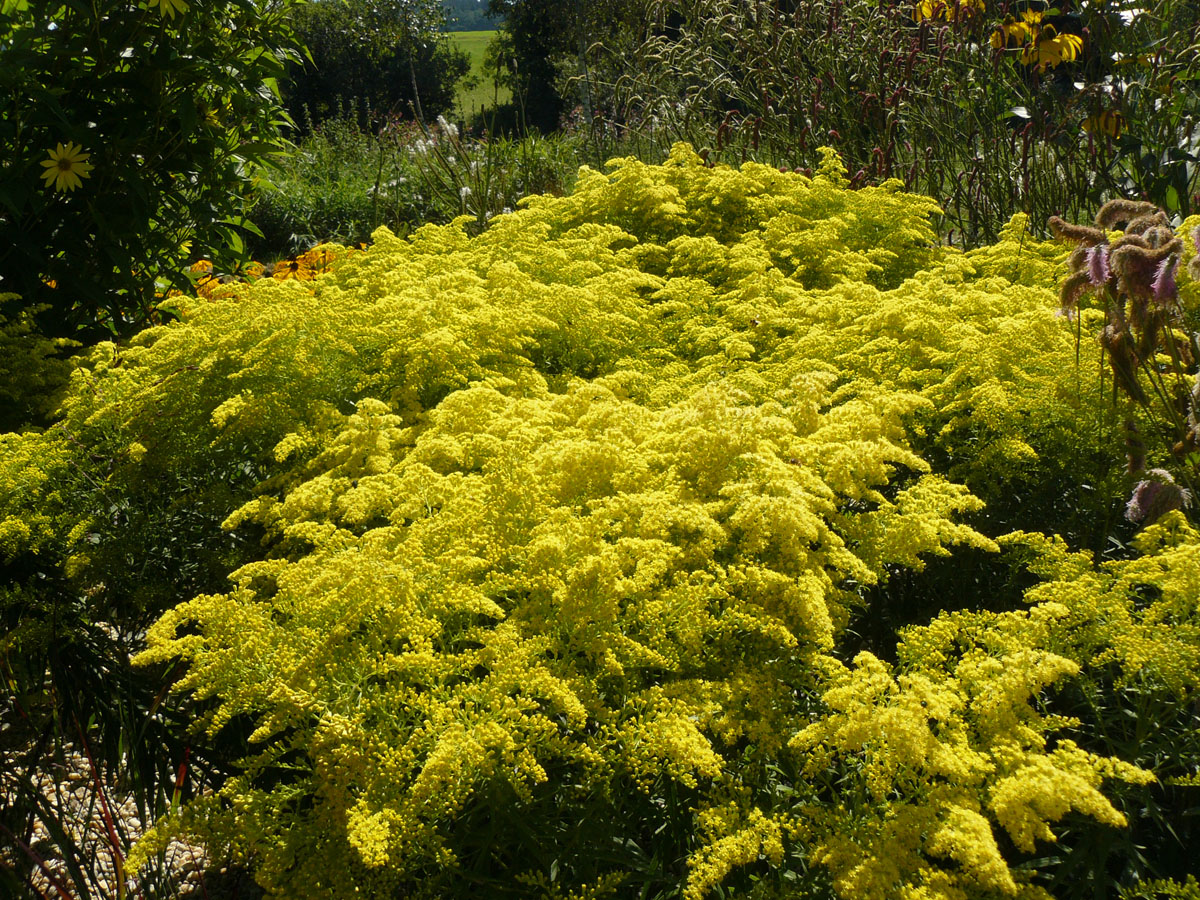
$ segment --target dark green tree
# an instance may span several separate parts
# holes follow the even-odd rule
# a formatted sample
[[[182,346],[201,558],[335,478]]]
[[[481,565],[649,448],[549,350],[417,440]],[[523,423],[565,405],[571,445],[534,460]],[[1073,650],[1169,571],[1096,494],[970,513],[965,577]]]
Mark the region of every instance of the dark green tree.
[[[509,57],[506,61],[515,102],[520,106],[526,126],[548,132],[555,129],[567,107],[567,100],[559,84],[563,64],[560,58],[574,52],[584,34],[583,3],[579,0],[489,0],[489,11],[502,18],[507,33]]]
[[[463,31],[494,30],[497,24],[495,19],[489,15],[487,4],[482,0],[441,0],[446,16],[446,31]]]
[[[490,12],[503,20],[505,60],[500,60],[527,127],[549,132],[558,127],[564,115],[577,106],[586,122],[604,111],[611,86],[597,64],[604,70],[604,58],[613,50],[638,42],[632,38],[647,26],[645,0],[487,0]]]
[[[345,0],[317,0],[298,9],[294,24],[309,53],[309,59],[291,66],[282,88],[288,111],[303,128],[348,108],[409,117],[432,117],[448,111],[454,102],[456,83],[469,72],[470,62],[466,54],[454,48],[442,32],[445,22],[444,12],[437,0]]]

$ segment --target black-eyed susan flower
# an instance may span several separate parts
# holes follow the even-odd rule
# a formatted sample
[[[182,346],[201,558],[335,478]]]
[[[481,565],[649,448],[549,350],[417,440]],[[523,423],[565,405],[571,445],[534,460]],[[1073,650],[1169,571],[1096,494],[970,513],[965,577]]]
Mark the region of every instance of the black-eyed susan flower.
[[[1010,15],[992,29],[990,44],[994,49],[1020,51],[1020,61],[1025,65],[1037,68],[1039,72],[1054,68],[1061,63],[1075,61],[1082,51],[1083,41],[1080,36],[1068,33],[1060,34],[1054,25],[1043,21],[1046,13],[1035,10],[1022,11],[1019,21]]]
[[[1080,36],[1067,33],[1059,34],[1053,25],[1047,24],[1036,33],[1033,41],[1025,47],[1020,60],[1026,65],[1036,66],[1039,72],[1053,68],[1061,63],[1076,60],[1082,49],[1083,42]]]
[[[303,264],[299,257],[294,257],[277,262],[272,273],[272,277],[276,280],[287,280],[292,277],[299,279]]]
[[[1102,133],[1114,138],[1118,137],[1125,128],[1125,118],[1118,110],[1105,110],[1085,118],[1082,124],[1083,130],[1088,133]]]
[[[47,170],[41,174],[48,188],[53,186],[57,191],[66,191],[81,187],[82,178],[90,177],[91,164],[85,161],[90,157],[89,153],[82,152],[82,147],[69,141],[65,146],[60,142],[55,149],[47,151],[49,158],[40,163]]]
[[[940,17],[948,21],[971,16],[983,11],[984,7],[983,0],[918,0],[914,8],[913,15],[915,21],[922,21]]]
[[[1026,42],[1030,35],[1029,24],[1023,21],[1017,21],[1013,16],[1007,15],[1000,24],[995,27],[990,37],[991,46],[996,49],[1013,49],[1018,48]]]
[[[188,4],[183,0],[147,0],[149,8],[153,9],[157,8],[162,17],[173,19],[176,13],[185,13],[188,8]]]
[[[1039,72],[1055,67],[1061,63],[1075,60],[1082,51],[1083,40],[1080,36],[1072,34],[1059,34],[1054,25],[1043,21],[1045,13],[1041,11],[1027,10],[1022,12],[1020,23],[1008,17],[993,32],[991,39],[992,46],[999,49],[1012,47],[1014,44],[1021,48],[1021,63],[1030,66],[1036,66]]]

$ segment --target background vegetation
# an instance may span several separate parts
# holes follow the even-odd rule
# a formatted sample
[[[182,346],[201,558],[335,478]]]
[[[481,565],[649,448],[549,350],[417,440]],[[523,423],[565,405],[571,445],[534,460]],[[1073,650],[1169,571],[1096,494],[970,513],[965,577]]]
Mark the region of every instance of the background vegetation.
[[[284,78],[284,99],[293,121],[305,132],[331,117],[358,117],[359,126],[372,129],[390,117],[414,119],[418,114],[432,118],[451,110],[456,83],[469,73],[469,58],[441,33],[441,9],[437,4],[368,2],[364,0],[342,3],[319,1],[302,5],[295,14],[294,25],[298,37],[308,51],[308,59],[294,64]]]
[[[456,46],[468,55],[471,62],[471,70],[459,86],[455,108],[456,120],[476,123],[490,120],[485,110],[492,110],[494,116],[496,108],[510,106],[512,99],[511,91],[497,76],[496,60],[502,38],[494,31],[461,31],[452,33],[451,39]]]
[[[164,286],[186,287],[180,264],[201,247],[223,265],[237,265],[247,228],[243,215],[254,172],[283,147],[278,134],[282,113],[275,84],[289,59],[297,57],[291,2],[238,0],[167,0],[153,6],[34,3],[6,0],[0,8],[0,91],[0,288],[8,294],[0,313],[10,319],[20,308],[10,295],[19,295],[25,308],[37,306],[40,327],[56,336],[73,337],[75,330],[125,332],[149,319]],[[43,184],[40,178],[67,155],[77,157],[71,179]]]
[[[442,0],[446,15],[446,26],[448,31],[455,32],[470,32],[492,30],[496,27],[496,19],[489,14],[487,6],[484,0]]]
[[[459,104],[467,59],[445,35],[445,4],[152,0],[117,11],[0,0],[0,146],[0,614],[0,784],[0,891],[19,896],[174,896],[184,890],[167,860],[175,836],[286,896],[511,894],[532,897],[1191,897],[1198,788],[1196,490],[1200,489],[1198,11],[1189,3],[836,2],[493,0],[479,115]],[[127,859],[134,836],[154,820],[161,826]]]
[[[459,110],[465,138],[501,131],[574,141],[575,160],[599,167],[610,157],[629,154],[658,160],[676,140],[687,140],[712,162],[755,160],[811,172],[819,145],[833,145],[845,158],[855,185],[895,178],[940,201],[942,238],[966,246],[995,238],[1014,212],[1025,212],[1042,235],[1051,214],[1086,221],[1106,199],[1119,196],[1146,198],[1180,219],[1191,214],[1200,188],[1200,138],[1195,111],[1200,108],[1200,26],[1194,5],[1168,0],[1147,7],[1113,3],[1046,6],[997,3],[745,3],[722,0],[705,5],[630,0],[608,3],[492,3],[502,27],[490,41],[484,81],[512,96],[511,107],[489,101]],[[557,180],[570,184],[574,165],[566,165]]]

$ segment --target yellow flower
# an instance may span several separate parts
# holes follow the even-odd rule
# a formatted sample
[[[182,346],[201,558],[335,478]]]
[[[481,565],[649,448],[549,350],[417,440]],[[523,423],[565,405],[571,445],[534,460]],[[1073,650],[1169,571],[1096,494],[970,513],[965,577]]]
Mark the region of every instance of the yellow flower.
[[[160,15],[173,19],[176,13],[185,13],[188,8],[188,4],[183,0],[147,0],[148,4],[150,8],[158,8]]]
[[[913,12],[914,20],[919,22],[925,20],[941,17],[948,21],[971,16],[984,10],[983,0],[918,0]]]
[[[1082,127],[1085,132],[1092,133],[1098,132],[1106,134],[1113,138],[1118,137],[1125,127],[1125,118],[1118,110],[1105,110],[1097,114],[1091,115],[1083,121]]]
[[[45,179],[47,188],[54,186],[57,191],[71,190],[81,186],[81,179],[89,176],[92,165],[86,162],[91,154],[81,152],[83,148],[69,141],[65,146],[60,142],[56,149],[47,151],[50,158],[40,164],[47,169],[41,176]]]
[[[913,11],[913,16],[915,21],[921,21],[933,18],[936,12],[939,11],[941,4],[935,0],[920,0],[916,4]]]
[[[965,17],[969,17],[985,11],[985,7],[984,0],[958,0],[953,9],[948,8],[945,18],[949,21],[958,16]]]
[[[1056,67],[1059,63],[1074,61],[1082,50],[1082,38],[1073,34],[1058,34],[1052,25],[1046,25],[1041,28],[1034,41],[1029,44],[1022,53],[1021,62],[1026,65],[1036,65],[1039,71]]]
[[[1029,24],[1025,22],[1017,22],[1010,14],[994,29],[990,37],[991,46],[996,49],[1008,49],[1018,47],[1025,43],[1030,35]]]
[[[1039,72],[1056,67],[1059,63],[1075,61],[1082,51],[1083,41],[1080,36],[1072,34],[1059,34],[1053,24],[1044,21],[1044,11],[1026,10],[1021,13],[1020,22],[1010,15],[993,28],[990,38],[990,45],[997,50],[1020,50],[1022,65],[1036,66]]]

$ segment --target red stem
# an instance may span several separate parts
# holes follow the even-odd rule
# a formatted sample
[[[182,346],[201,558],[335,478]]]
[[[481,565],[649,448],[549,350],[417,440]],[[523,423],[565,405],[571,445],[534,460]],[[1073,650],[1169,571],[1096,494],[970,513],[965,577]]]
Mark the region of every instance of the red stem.
[[[106,796],[105,791],[83,730],[76,718],[75,722],[80,738],[82,747],[89,764],[99,800],[101,805],[101,809],[113,854],[118,882],[118,895],[123,897],[125,893],[124,859],[112,814]]]
[[[39,867],[53,886],[64,900],[74,900],[73,895],[66,889],[40,856],[27,844],[0,822],[0,829]],[[46,898],[46,893],[38,889],[43,898]]]

